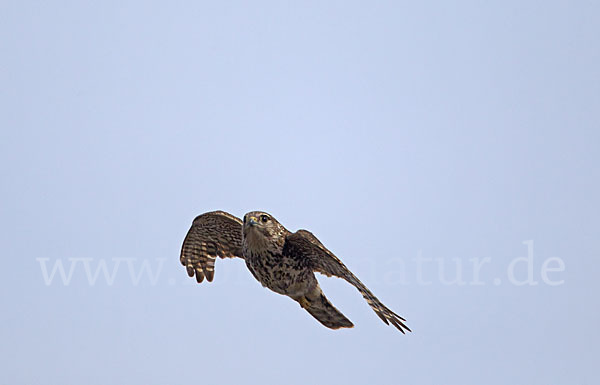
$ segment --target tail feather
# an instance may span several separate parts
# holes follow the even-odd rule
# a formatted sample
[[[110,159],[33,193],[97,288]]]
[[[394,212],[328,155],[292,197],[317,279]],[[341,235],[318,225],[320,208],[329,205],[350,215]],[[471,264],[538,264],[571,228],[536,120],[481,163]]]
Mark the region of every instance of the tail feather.
[[[355,325],[336,308],[330,303],[321,290],[319,286],[318,286],[307,294],[297,300],[303,308],[309,312],[312,316],[325,326],[332,329],[347,328],[351,328]]]

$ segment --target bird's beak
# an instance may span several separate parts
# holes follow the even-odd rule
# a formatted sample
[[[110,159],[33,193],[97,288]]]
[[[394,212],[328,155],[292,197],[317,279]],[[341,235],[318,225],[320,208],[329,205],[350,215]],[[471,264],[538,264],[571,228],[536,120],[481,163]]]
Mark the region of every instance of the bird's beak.
[[[248,224],[249,226],[253,226],[258,225],[258,222],[255,216],[254,218],[253,216],[248,219]]]

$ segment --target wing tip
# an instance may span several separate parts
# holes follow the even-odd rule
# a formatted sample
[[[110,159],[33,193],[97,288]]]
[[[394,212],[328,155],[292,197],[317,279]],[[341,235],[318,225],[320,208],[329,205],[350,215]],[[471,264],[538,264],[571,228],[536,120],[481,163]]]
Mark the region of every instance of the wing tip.
[[[390,321],[392,322],[393,326],[397,328],[398,330],[404,334],[406,334],[406,332],[412,332],[412,330],[401,321],[398,319],[391,319]]]
[[[202,270],[198,268],[195,270],[195,274],[197,283],[202,283],[205,277],[205,276]]]
[[[194,277],[195,274],[193,266],[190,265],[186,265],[186,270],[189,277]]]

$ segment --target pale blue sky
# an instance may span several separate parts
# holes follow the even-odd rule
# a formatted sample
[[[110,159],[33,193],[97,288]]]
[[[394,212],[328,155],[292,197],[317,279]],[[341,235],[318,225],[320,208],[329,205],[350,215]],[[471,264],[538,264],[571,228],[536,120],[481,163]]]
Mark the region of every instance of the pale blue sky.
[[[0,128],[0,202],[0,238],[2,246],[0,382],[10,384],[308,384],[597,384],[599,348],[600,169],[600,5],[592,1],[414,2],[305,2],[1,1],[0,6]],[[218,260],[213,284],[196,285],[179,263],[179,247],[194,216],[216,208],[240,216],[255,209],[267,210],[291,230],[309,228],[363,280],[385,304],[406,318],[414,333],[404,336],[378,319],[355,289],[340,280],[318,277],[331,301],[355,323],[355,329],[332,331],[321,326],[293,301],[263,289],[246,270],[242,260]],[[70,279],[44,277],[58,262],[74,270]],[[104,262],[115,277],[89,279]],[[532,258],[532,285],[515,285],[529,276],[526,258]],[[458,265],[464,284],[449,284]],[[145,262],[155,276],[137,275]],[[482,263],[478,279],[474,278],[473,263]]]

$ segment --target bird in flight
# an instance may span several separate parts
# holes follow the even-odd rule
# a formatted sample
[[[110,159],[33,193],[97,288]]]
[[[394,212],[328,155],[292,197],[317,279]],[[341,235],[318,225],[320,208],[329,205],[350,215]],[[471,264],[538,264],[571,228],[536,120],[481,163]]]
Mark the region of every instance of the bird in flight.
[[[206,278],[210,283],[214,277],[215,258],[231,258],[236,257],[244,259],[248,269],[262,285],[277,293],[288,296],[297,302],[324,326],[333,329],[354,327],[353,323],[331,304],[322,291],[315,276],[314,272],[342,278],[357,288],[367,302],[384,323],[391,324],[403,333],[411,330],[404,324],[405,320],[381,303],[367,287],[330,251],[308,230],[299,230],[293,234],[268,213],[257,211],[247,213],[242,220],[224,211],[214,211],[199,215],[194,220],[183,242],[180,259],[190,277],[195,276],[199,284]]]

